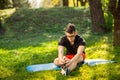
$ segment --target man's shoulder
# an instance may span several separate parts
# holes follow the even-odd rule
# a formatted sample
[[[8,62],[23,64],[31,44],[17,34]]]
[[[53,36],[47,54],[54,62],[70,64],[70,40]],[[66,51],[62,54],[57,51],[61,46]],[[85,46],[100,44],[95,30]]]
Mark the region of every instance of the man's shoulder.
[[[82,37],[80,35],[76,35],[76,38],[79,39]]]
[[[76,40],[78,41],[82,41],[83,42],[84,41],[85,43],[84,37],[83,39],[80,35],[76,35]]]
[[[63,43],[67,41],[67,37],[68,36],[64,35],[60,37],[59,42],[62,42]]]
[[[65,35],[60,38],[66,40],[67,38],[67,36]]]
[[[62,36],[60,40],[59,41],[59,45],[66,46],[67,41],[67,37],[66,36]]]

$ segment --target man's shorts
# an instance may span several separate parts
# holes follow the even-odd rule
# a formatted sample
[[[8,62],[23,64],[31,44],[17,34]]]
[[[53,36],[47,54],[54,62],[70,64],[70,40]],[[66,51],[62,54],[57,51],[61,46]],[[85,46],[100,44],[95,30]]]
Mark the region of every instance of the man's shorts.
[[[86,57],[85,53],[82,53],[83,61],[82,61],[76,65],[79,67],[83,64],[84,64],[84,61]],[[68,58],[68,59],[72,59],[75,55],[76,54],[71,54],[64,56]]]
[[[69,59],[72,59],[75,55],[76,54],[69,54],[65,56]],[[83,60],[85,60],[85,56],[86,58],[85,54],[86,53],[82,53]]]

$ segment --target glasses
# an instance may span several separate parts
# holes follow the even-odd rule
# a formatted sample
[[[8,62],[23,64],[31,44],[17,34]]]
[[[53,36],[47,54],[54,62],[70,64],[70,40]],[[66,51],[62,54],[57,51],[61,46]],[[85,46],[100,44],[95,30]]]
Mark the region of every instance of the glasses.
[[[65,35],[69,38],[74,38],[76,36],[74,35],[70,35],[72,36]]]

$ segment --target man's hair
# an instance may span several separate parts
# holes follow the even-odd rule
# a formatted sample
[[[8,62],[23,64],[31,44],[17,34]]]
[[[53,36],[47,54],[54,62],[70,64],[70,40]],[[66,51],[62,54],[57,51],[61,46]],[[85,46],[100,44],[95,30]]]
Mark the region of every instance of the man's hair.
[[[75,25],[70,23],[69,22],[66,26],[65,32],[72,34],[72,33],[76,31]]]

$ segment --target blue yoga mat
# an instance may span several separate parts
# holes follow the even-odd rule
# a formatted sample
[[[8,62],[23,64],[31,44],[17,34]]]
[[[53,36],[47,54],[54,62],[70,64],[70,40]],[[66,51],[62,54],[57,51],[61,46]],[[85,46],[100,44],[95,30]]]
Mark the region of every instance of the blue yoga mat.
[[[30,65],[26,67],[27,71],[32,72],[42,71],[47,70],[60,70],[60,67],[55,65],[54,63],[48,63],[44,64],[40,64]]]
[[[60,67],[55,65],[54,63],[47,63],[45,64],[36,64],[27,66],[26,68],[28,72],[34,72],[48,70],[60,70]],[[85,60],[84,64],[86,64],[90,66],[92,66],[100,64],[112,63],[116,62],[112,60],[98,59],[88,59],[86,60]]]

